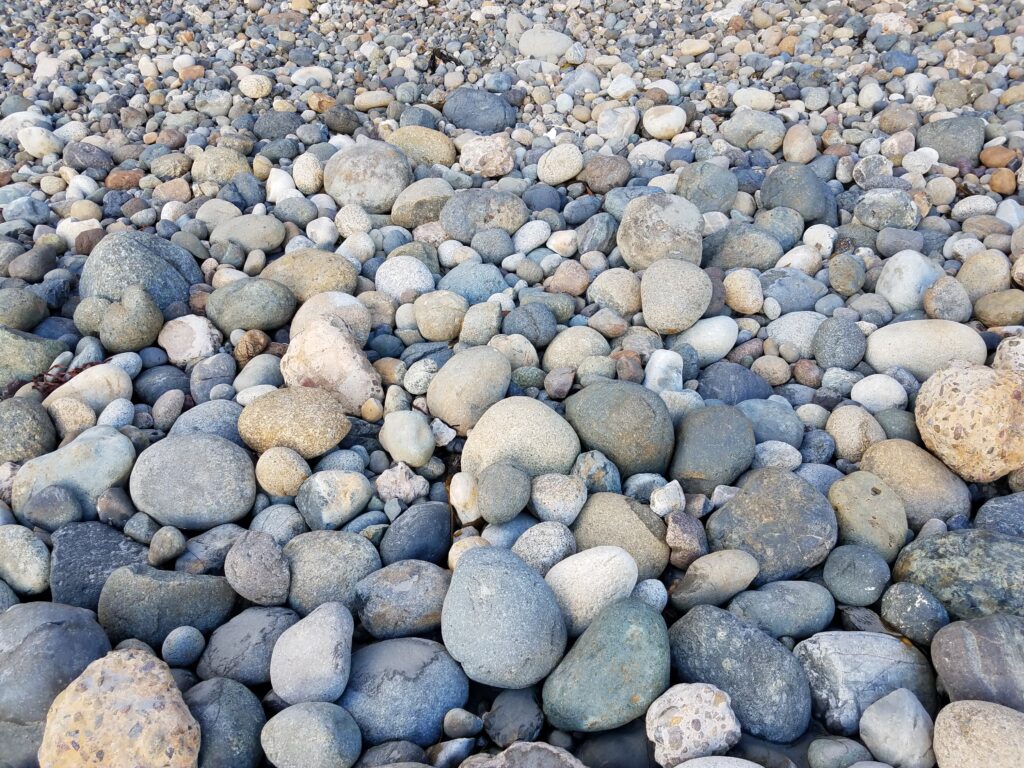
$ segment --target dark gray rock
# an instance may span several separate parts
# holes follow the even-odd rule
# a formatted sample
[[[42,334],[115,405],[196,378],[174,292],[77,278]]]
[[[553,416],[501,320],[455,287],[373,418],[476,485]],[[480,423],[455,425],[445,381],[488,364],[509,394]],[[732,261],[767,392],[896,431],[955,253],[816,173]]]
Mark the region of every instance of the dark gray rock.
[[[249,686],[264,684],[270,681],[270,665],[273,648],[281,634],[299,620],[299,616],[288,608],[274,608],[254,607],[245,610],[215,630],[211,636],[196,668],[197,675],[203,679],[225,677]]]
[[[863,359],[867,344],[863,331],[851,319],[832,317],[825,320],[820,324],[812,339],[812,352],[817,363],[824,369],[836,367],[848,370],[854,369]]]
[[[657,610],[639,600],[627,598],[603,609],[597,616],[545,682],[543,689],[543,708],[548,721],[560,730],[590,732],[607,730],[621,726],[643,715],[652,702],[668,688],[670,677],[669,638],[664,621]]]
[[[936,150],[939,154],[939,162],[952,165],[964,160],[976,165],[985,140],[985,123],[980,117],[970,116],[961,116],[948,119],[936,120],[917,128],[917,147],[928,147]]]
[[[807,729],[811,712],[811,692],[806,674],[788,649],[780,643],[727,611],[701,604],[671,626],[669,632],[672,666],[683,682],[709,682],[730,695],[732,708],[745,731],[772,741],[787,742],[798,738]]]
[[[917,644],[927,646],[938,631],[949,623],[948,613],[940,601],[924,588],[909,582],[900,582],[890,586],[883,596],[881,604],[881,616],[886,623]]]
[[[679,481],[687,493],[701,493],[710,496],[717,485],[729,485],[748,469],[754,457],[755,437],[751,422],[737,408],[723,405],[696,409],[686,415],[677,429],[676,448],[670,469],[671,478]]]
[[[183,698],[191,713],[200,726],[201,739],[198,763],[198,768],[258,768],[262,755],[259,746],[260,733],[266,721],[262,706],[258,698],[243,684],[226,678],[214,678],[196,684],[184,693]]]
[[[447,96],[443,108],[444,118],[457,127],[472,130],[484,134],[494,134],[516,125],[516,110],[502,95],[491,93],[482,89],[465,86],[456,89]]]
[[[760,571],[754,583],[760,585],[797,576],[810,568],[823,562],[836,543],[838,530],[835,514],[829,501],[804,480],[785,470],[769,467],[751,472],[736,495],[707,519],[706,527],[710,550],[742,549],[753,555],[760,563]]]
[[[614,462],[623,477],[646,472],[663,474],[667,468],[674,448],[674,439],[672,419],[664,402],[655,392],[639,384],[622,381],[604,381],[587,386],[566,400],[565,416],[577,433],[585,450],[598,450]]]
[[[53,601],[96,611],[103,586],[110,574],[120,567],[147,563],[147,549],[101,521],[69,523],[53,533],[50,563],[50,588]]]
[[[70,684],[92,662],[110,652],[110,643],[91,611],[56,603],[34,602],[14,606],[0,613],[0,748],[0,764],[14,768],[34,768],[47,713],[54,698]]]
[[[544,714],[538,703],[536,692],[531,688],[501,691],[494,700],[489,711],[483,717],[483,726],[489,738],[499,747],[505,748],[518,741],[535,741],[539,738],[544,722]]]
[[[773,394],[770,385],[762,378],[747,368],[739,364],[722,360],[709,366],[700,374],[697,392],[705,399],[719,400],[728,405],[735,405],[743,401],[753,399],[764,399]]]
[[[835,548],[828,556],[823,569],[823,581],[837,601],[848,606],[866,607],[873,604],[881,597],[890,577],[889,569],[883,557],[872,547],[853,544],[847,544]]]
[[[404,560],[421,560],[437,564],[445,564],[451,541],[452,512],[448,504],[434,501],[415,504],[400,515],[389,527],[380,543],[379,550],[382,563],[388,565]]]
[[[736,408],[744,414],[751,422],[757,442],[778,441],[800,448],[804,440],[804,426],[790,405],[777,399],[770,400],[749,399],[736,404]]]
[[[831,191],[809,166],[796,163],[782,163],[767,175],[761,187],[761,204],[763,208],[772,209],[780,207],[788,208],[798,211],[807,223],[828,223],[830,213],[834,214],[834,201]]]
[[[469,685],[465,674],[440,643],[420,638],[397,638],[372,644],[353,653],[349,683],[339,702],[356,720],[366,742],[373,745],[402,739],[423,746],[434,744],[441,738],[444,715],[450,709],[463,706],[468,698]]]
[[[154,647],[159,647],[169,632],[180,625],[194,626],[204,632],[209,632],[220,626],[231,613],[236,596],[224,578],[210,575],[197,575],[157,570],[146,565],[120,567],[111,574],[102,587],[98,608],[99,622],[115,644],[132,637],[138,639]]]
[[[1024,538],[1024,492],[1012,494],[993,498],[983,504],[975,515],[973,526],[978,529]]]

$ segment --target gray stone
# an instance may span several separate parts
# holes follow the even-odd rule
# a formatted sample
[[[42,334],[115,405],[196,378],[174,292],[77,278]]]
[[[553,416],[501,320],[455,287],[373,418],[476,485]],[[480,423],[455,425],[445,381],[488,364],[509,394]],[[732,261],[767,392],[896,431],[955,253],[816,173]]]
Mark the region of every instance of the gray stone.
[[[258,744],[261,731],[265,724],[266,718],[260,701],[245,685],[226,678],[215,678],[194,685],[183,693],[183,699],[200,727],[201,741],[197,768],[257,768],[262,757]]]
[[[696,607],[671,626],[669,633],[673,669],[684,682],[708,682],[730,695],[733,710],[746,732],[772,741],[785,742],[794,740],[806,730],[811,715],[811,692],[806,675],[789,650],[769,636],[724,610],[705,605]]]
[[[245,451],[227,440],[214,435],[198,434],[170,436],[141,452],[132,472],[129,485],[131,496],[136,506],[162,524],[188,529],[205,530],[243,517],[251,509],[256,493],[255,473],[252,462]]]
[[[359,726],[348,712],[337,704],[322,702],[306,702],[286,708],[270,719],[261,731],[260,742],[267,759],[277,768],[350,768],[359,757],[363,745]]]
[[[269,667],[270,680],[275,694],[290,704],[311,701],[336,701],[345,689],[349,679],[354,625],[352,615],[346,607],[339,603],[324,603],[284,631],[274,644]]]
[[[978,160],[978,156],[985,142],[985,123],[981,118],[973,116],[960,116],[947,119],[930,121],[917,129],[917,147],[928,147],[936,150],[939,154],[939,163],[954,165],[961,160],[965,160],[976,166]]]
[[[599,546],[617,546],[627,551],[637,563],[639,580],[659,577],[667,565],[670,551],[666,539],[666,525],[647,505],[641,504],[629,497],[613,493],[594,493],[589,498],[571,528],[580,551]]]
[[[507,688],[523,688],[544,679],[560,660],[566,644],[566,629],[559,606],[551,589],[537,573],[509,551],[493,547],[483,547],[466,551],[461,557],[444,602],[442,614],[442,634],[448,650],[461,665],[471,679],[484,684]]]
[[[446,119],[457,127],[471,130],[484,134],[494,134],[515,126],[517,117],[516,109],[502,96],[482,89],[465,86],[456,89],[447,96],[443,108],[443,113]]]
[[[1024,711],[1024,617],[997,614],[967,621],[958,621],[941,628],[931,640],[931,657],[943,689],[952,701],[963,700],[987,701]]]
[[[529,219],[529,212],[522,200],[511,193],[487,189],[458,190],[445,204],[441,211],[439,220],[444,230],[449,236],[466,244],[470,243],[477,232],[488,229],[499,228],[512,235]],[[442,284],[441,289],[452,289]]]
[[[434,564],[417,560],[406,560],[391,564],[367,576],[356,585],[356,607],[362,627],[375,638],[384,639],[429,633],[440,628],[442,607],[451,579],[450,572]]]
[[[658,193],[632,199],[625,207],[616,237],[619,249],[625,263],[635,270],[644,269],[661,258],[675,258],[699,265],[701,260],[701,238],[703,230],[703,220],[697,207],[683,197],[665,193]]]
[[[112,527],[102,522],[93,521],[73,523],[63,526],[52,534],[52,550],[50,564],[50,586],[52,601],[97,611],[102,587],[110,574],[120,567],[147,563],[147,551],[145,547],[128,538]]]
[[[21,463],[52,451],[57,447],[57,433],[49,416],[39,403],[30,398],[15,397],[0,401],[0,463],[11,462]]]
[[[402,739],[423,746],[434,744],[441,738],[444,717],[448,710],[465,705],[468,696],[469,684],[466,676],[441,643],[419,638],[398,638],[378,642],[362,648],[352,655],[349,683],[340,701],[357,722],[366,742],[375,745]]]
[[[356,584],[369,574],[381,568],[380,556],[369,540],[358,534],[339,531],[314,531],[296,536],[285,545],[284,553],[291,570],[291,581],[288,604],[301,615],[306,615],[320,605],[327,602],[340,602],[352,610],[356,600]]]
[[[375,141],[361,142],[333,154],[324,167],[324,190],[333,197],[340,207],[351,204],[359,205],[368,213],[388,213],[399,194],[412,183],[413,177],[409,160],[401,150],[387,143]]]
[[[777,581],[766,584],[758,589],[740,593],[728,604],[728,611],[775,638],[787,637],[802,639],[824,630],[831,624],[835,611],[835,603],[830,592],[824,586],[808,581]]]
[[[264,684],[270,681],[270,667],[273,648],[283,633],[300,619],[296,613],[286,608],[270,607],[253,607],[245,610],[214,630],[196,667],[197,675],[203,679],[223,677],[235,680],[248,686]]]
[[[560,730],[590,732],[609,730],[625,724],[642,715],[656,698],[668,687],[670,678],[669,637],[664,621],[654,608],[633,598],[611,604],[601,611],[566,656],[546,680],[543,689],[543,708],[548,721]]]
[[[210,294],[206,306],[206,315],[226,337],[235,329],[272,331],[288,324],[295,312],[296,300],[289,288],[275,281],[256,278],[232,281]]]
[[[750,465],[754,457],[755,439],[752,423],[737,408],[723,405],[696,409],[685,415],[677,430],[676,448],[670,469],[670,477],[679,481],[685,491],[710,496],[717,486],[732,484]]]

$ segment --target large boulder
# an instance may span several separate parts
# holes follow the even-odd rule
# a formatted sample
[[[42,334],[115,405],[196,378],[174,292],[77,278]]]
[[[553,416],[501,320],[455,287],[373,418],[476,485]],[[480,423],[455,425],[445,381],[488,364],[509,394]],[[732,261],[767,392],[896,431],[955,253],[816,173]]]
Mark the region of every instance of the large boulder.
[[[200,746],[200,729],[185,703],[168,666],[148,652],[137,650],[120,650],[94,661],[54,701],[48,715],[39,757],[40,765],[67,768],[84,768],[102,765],[106,768],[133,768],[150,765],[168,768],[195,768]]]
[[[324,167],[324,189],[341,207],[351,204],[360,205],[366,212],[377,214],[388,213],[399,194],[413,182],[413,175],[409,160],[401,150],[387,143],[378,141],[363,141],[340,151],[330,157]]]
[[[954,364],[935,373],[922,385],[916,399],[915,418],[921,437],[928,449],[965,480],[985,483],[992,482],[1024,465],[1024,373],[1013,370],[996,370],[980,365]]]
[[[760,570],[754,583],[758,585],[794,577],[823,562],[835,545],[838,535],[838,527],[834,511],[827,499],[804,479],[780,468],[769,467],[753,471],[748,477],[737,494],[708,518],[706,525],[709,545],[712,550],[742,549],[753,555],[760,563]]]
[[[639,384],[630,382],[610,380],[589,385],[566,400],[566,418],[579,436],[584,450],[599,450],[615,463],[624,477],[647,472],[664,474],[671,458],[674,445],[674,431],[671,417],[663,400],[653,391]]]
[[[100,297],[113,302],[119,300],[124,289],[131,284],[141,284],[153,300],[166,315],[169,305],[177,303],[187,308],[189,286],[203,282],[203,276],[190,252],[154,234],[135,231],[125,231],[108,234],[91,251],[82,271],[79,287],[81,298]]]

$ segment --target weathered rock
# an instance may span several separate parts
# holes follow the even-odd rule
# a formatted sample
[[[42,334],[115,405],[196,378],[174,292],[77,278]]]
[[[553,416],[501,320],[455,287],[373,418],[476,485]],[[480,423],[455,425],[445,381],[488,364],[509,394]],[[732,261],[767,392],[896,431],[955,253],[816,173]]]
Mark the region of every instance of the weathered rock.
[[[430,413],[452,427],[459,435],[464,436],[473,428],[487,410],[505,395],[511,379],[511,367],[506,356],[491,346],[481,346],[468,349],[455,355],[443,365],[431,381],[427,391],[427,405]]]
[[[673,685],[651,705],[646,715],[646,730],[648,738],[654,745],[655,758],[661,766],[674,766],[696,758],[723,753],[739,741],[741,735],[740,724],[732,709],[729,695],[712,685],[703,683]]]
[[[982,618],[954,622],[940,629],[934,636],[931,643],[931,659],[943,688],[952,701],[965,700],[989,701],[1024,712],[1024,617],[996,614]]]
[[[40,766],[91,766],[100,764],[114,768],[134,768],[141,765],[160,765],[169,768],[193,768],[197,763],[200,744],[199,726],[185,704],[167,665],[149,653],[138,650],[122,650],[113,652],[93,662],[54,701],[49,711],[39,757]]]
[[[623,258],[630,267],[636,270],[644,269],[662,258],[675,258],[699,265],[701,260],[701,238],[703,230],[703,220],[697,208],[684,198],[666,193],[660,193],[635,198],[626,205],[617,234],[617,243]]]
[[[0,463],[11,462],[21,463],[52,451],[57,447],[57,435],[52,422],[44,409],[36,402],[29,398],[16,397],[0,401]]]
[[[666,567],[670,552],[666,539],[666,528],[664,523],[650,508],[626,496],[614,493],[594,493],[589,498],[573,524],[572,530],[581,552],[593,547],[608,546],[620,547],[630,554],[637,563],[639,580],[659,577]]]
[[[936,717],[933,747],[939,768],[1017,768],[1024,753],[1024,714],[997,704],[975,701],[958,701],[947,705]]]
[[[352,204],[359,205],[369,213],[388,213],[399,194],[413,181],[412,171],[406,156],[401,150],[385,142],[368,141],[358,143],[331,156],[324,167],[324,189],[341,206]]]
[[[348,259],[341,255],[313,248],[304,248],[291,251],[270,263],[260,274],[261,278],[278,282],[286,286],[300,303],[305,302],[312,297],[325,292],[338,292],[349,294],[355,290],[358,273],[357,269]],[[292,336],[298,336],[297,330]]]
[[[977,332],[968,326],[946,320],[929,319],[925,320],[909,320],[888,325],[875,331],[868,336],[865,360],[877,371],[881,372],[896,366],[906,368],[921,382],[954,360],[963,360],[975,364],[984,364],[987,354],[985,343]]]
[[[301,386],[279,389],[261,396],[246,406],[238,420],[239,433],[248,446],[258,453],[262,453],[272,447],[282,446],[294,450],[306,459],[314,458],[337,446],[350,429],[350,423],[338,398],[323,389]]]

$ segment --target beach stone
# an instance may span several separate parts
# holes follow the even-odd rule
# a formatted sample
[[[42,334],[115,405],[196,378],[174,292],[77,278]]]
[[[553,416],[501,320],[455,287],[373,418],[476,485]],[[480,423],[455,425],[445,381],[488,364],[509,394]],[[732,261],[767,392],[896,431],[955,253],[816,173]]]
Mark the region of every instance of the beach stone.
[[[199,766],[206,768],[257,768],[262,757],[259,742],[260,733],[266,721],[262,706],[258,698],[242,684],[226,678],[214,678],[196,684],[183,693],[183,699],[200,728]]]
[[[659,396],[645,387],[629,382],[608,381],[591,384],[566,400],[566,418],[578,434],[584,449],[600,451],[616,464],[623,476],[647,472],[663,473],[668,466],[674,445],[672,421],[667,408]]]
[[[130,638],[135,638],[158,648],[172,629],[181,626],[193,626],[206,633],[221,625],[228,617],[234,604],[235,595],[224,577],[157,570],[146,565],[138,564],[119,568],[111,573],[104,584],[99,598],[98,613],[100,623],[114,643]]]
[[[423,634],[439,629],[443,604],[451,579],[451,573],[432,563],[418,560],[404,560],[386,566],[362,579],[356,586],[356,608],[362,625],[374,638],[383,639]]]
[[[430,413],[452,427],[461,436],[465,436],[476,424],[484,413],[504,396],[511,380],[511,367],[506,357],[493,347],[482,346],[468,349],[456,354],[443,365],[431,381],[427,391],[427,405]]]
[[[896,494],[903,503],[908,524],[912,530],[919,530],[929,520],[936,518],[944,520],[959,514],[968,514],[970,509],[970,497],[966,484],[932,455],[915,444],[903,439],[893,439],[874,443],[864,451],[861,461],[861,469],[876,476]]]
[[[445,100],[443,110],[444,117],[458,128],[468,129],[483,134],[494,134],[515,126],[517,117],[516,110],[503,96],[480,89],[466,86],[454,89]]]
[[[501,229],[512,235],[529,220],[529,213],[525,204],[521,199],[510,193],[489,189],[470,189],[456,191],[448,200],[441,210],[439,220],[445,232],[452,238],[468,245],[479,231],[494,228]],[[450,285],[441,284],[440,288],[454,290]]]
[[[245,599],[258,605],[270,606],[284,603],[288,595],[290,576],[280,545],[267,533],[256,530],[249,530],[240,534],[231,545],[224,559],[224,574],[233,590]]]
[[[270,331],[288,324],[295,312],[296,303],[293,295],[287,287],[272,280],[250,278],[235,281],[214,291],[207,300],[206,309],[207,316],[223,334],[229,335],[236,329],[249,330],[253,329]]]
[[[281,634],[298,620],[298,616],[288,608],[272,607],[249,607],[214,630],[195,670],[201,679],[224,677],[252,686],[268,683],[272,649]]]
[[[119,567],[147,563],[147,551],[145,547],[128,538],[109,525],[96,521],[69,523],[54,531],[51,537],[52,547],[49,576],[51,596],[55,602],[93,610],[97,609],[102,588],[110,574]]]
[[[715,211],[727,213],[731,210],[738,191],[738,181],[732,173],[718,165],[710,162],[697,162],[681,168],[676,193],[694,204],[702,214]],[[678,107],[656,107],[652,109],[679,109]],[[648,117],[652,110],[645,113],[645,127]]]
[[[580,441],[569,423],[550,408],[533,399],[517,396],[502,400],[489,407],[480,417],[468,438],[462,456],[462,469],[476,475],[489,465],[498,462],[511,463],[518,466],[532,477],[549,473],[568,474],[580,452]]]
[[[721,605],[746,588],[756,577],[759,569],[758,562],[753,556],[742,550],[722,550],[701,556],[688,565],[684,576],[671,584],[669,591],[669,600],[674,607],[681,611],[689,610],[698,605]]]
[[[276,250],[285,240],[286,230],[282,222],[275,217],[255,214],[248,214],[229,219],[218,224],[210,234],[210,245],[222,245],[235,244],[246,252],[257,250],[268,252]]]
[[[905,768],[932,768],[936,762],[932,749],[932,719],[913,693],[906,689],[897,689],[866,708],[861,718],[859,726],[860,737],[870,749],[873,755],[888,764]]]
[[[339,603],[324,603],[284,631],[274,644],[269,669],[270,679],[274,692],[289,704],[313,701],[335,702],[345,689],[349,678],[352,646],[353,618],[348,609]]]
[[[758,589],[742,592],[732,599],[728,606],[730,612],[774,638],[789,637],[800,639],[808,637],[827,628],[835,614],[835,604],[830,592],[819,584],[807,581],[777,581],[766,584]]]
[[[292,318],[289,333],[291,337],[299,336],[313,320],[336,318],[344,322],[353,336],[361,345],[365,344],[370,335],[372,319],[369,309],[355,297],[338,291],[324,291],[308,298],[298,309]]]
[[[831,732],[846,735],[855,734],[863,712],[875,702],[898,689],[905,688],[915,695],[928,712],[935,711],[937,701],[932,670],[926,658],[917,650],[894,636],[872,632],[846,632],[833,631],[819,633],[797,645],[793,653],[806,672],[813,698],[815,718],[821,718]]]
[[[0,386],[6,387],[14,382],[29,381],[34,377],[47,371],[56,357],[67,350],[67,345],[63,341],[47,339],[0,325]]]
[[[278,389],[259,397],[244,408],[238,420],[239,434],[248,446],[259,454],[273,447],[284,447],[292,449],[305,459],[315,458],[337,446],[349,431],[350,423],[338,398],[324,390],[312,387],[297,386]]]
[[[584,162],[582,152],[573,144],[561,144],[545,152],[538,162],[538,178],[543,183],[555,186],[566,183],[574,178],[583,170]]]
[[[565,34],[543,27],[536,27],[524,31],[518,40],[518,49],[521,54],[527,57],[541,59],[548,61],[557,61],[569,48],[572,44],[572,38]]]
[[[343,256],[314,248],[300,248],[291,251],[270,263],[260,274],[261,278],[282,284],[290,290],[298,302],[303,303],[317,295],[326,292],[354,293],[357,281],[358,272],[355,266]],[[293,339],[308,328],[313,323],[309,323],[292,332]]]
[[[144,650],[114,651],[90,664],[54,701],[48,714],[39,756],[41,765],[82,766],[95,765],[97,760],[116,768],[127,768],[138,765],[158,764],[174,768],[190,768],[196,765],[200,746],[200,727],[189,711],[166,664]],[[97,722],[94,715],[102,711],[105,715]]]
[[[755,438],[752,424],[741,411],[731,406],[721,405],[696,409],[686,414],[678,428],[675,453],[670,468],[670,476],[681,484],[686,492],[710,495],[718,485],[730,485],[749,467],[754,458]]]
[[[729,405],[735,405],[748,400],[758,400],[768,397],[771,392],[771,387],[762,377],[741,365],[723,360],[711,364],[699,375],[697,393],[706,400],[716,400]]]
[[[51,452],[57,447],[57,435],[52,422],[45,410],[40,404],[29,398],[14,397],[0,402],[0,463],[11,462],[22,463]]]
[[[598,546],[586,550],[562,560],[547,571],[545,580],[551,588],[561,609],[569,636],[576,637],[583,633],[596,617],[607,605],[629,596],[637,582],[637,566],[631,555],[622,548],[613,546]]]
[[[394,460],[403,462],[412,467],[422,467],[430,461],[434,448],[434,439],[427,417],[418,411],[397,411],[386,415],[378,437],[382,446]]]
[[[566,644],[566,631],[560,608],[552,590],[537,573],[511,552],[495,547],[483,547],[465,552],[460,558],[444,603],[442,614],[442,633],[446,647],[471,679],[486,685],[509,688],[521,688],[540,682],[560,660]]]
[[[1020,755],[1024,753],[1024,738],[1021,734],[1021,728],[1024,723],[1024,714],[994,703],[975,701],[959,701],[950,703],[940,711],[935,721],[933,746],[935,757],[940,768],[952,768],[956,766],[989,766],[993,768],[1011,768],[1019,763]]]
[[[782,145],[786,131],[783,122],[775,115],[747,108],[742,108],[735,111],[730,119],[722,123],[721,130],[723,137],[730,143],[742,149],[756,150],[760,149],[775,153]]]
[[[953,618],[970,619],[997,613],[1024,615],[1024,603],[1018,591],[1010,587],[1020,576],[1022,543],[1018,537],[982,530],[960,530],[919,538],[910,544],[902,551],[893,568],[893,581],[908,581],[926,589],[942,602]]]
[[[390,741],[403,740],[425,747],[435,743],[441,738],[444,716],[450,710],[466,704],[470,685],[465,674],[442,644],[421,638],[398,638],[378,642],[361,648],[352,655],[349,683],[339,703],[353,716],[367,743],[375,745]]]
[[[709,683],[729,695],[733,712],[746,732],[771,741],[786,742],[795,739],[806,730],[811,715],[811,692],[806,674],[791,653],[780,643],[727,611],[703,604],[693,609],[671,626],[669,633],[673,669],[684,683]]]
[[[95,514],[97,498],[110,487],[123,485],[128,479],[135,457],[135,450],[130,440],[112,427],[98,426],[86,430],[73,440],[55,451],[30,460],[23,465],[15,477],[11,492],[12,506],[17,515],[33,495],[49,486],[59,485],[71,491],[86,516],[91,517]]]
[[[638,567],[638,580],[659,577],[666,567],[670,552],[666,539],[666,525],[648,506],[620,494],[603,492],[590,495],[571,528],[581,552],[594,547],[609,546],[621,547],[632,556]]]
[[[58,387],[43,400],[43,406],[52,412],[54,403],[64,398],[70,398],[79,400],[95,412],[99,413],[115,400],[131,398],[132,392],[132,379],[123,368],[113,363],[104,363],[86,369],[67,382]]]
[[[732,499],[708,518],[706,526],[710,550],[739,549],[749,552],[759,561],[760,569],[754,583],[759,585],[796,576],[825,560],[837,540],[838,529],[834,512],[827,500],[807,482],[794,474],[778,468],[764,468],[752,472]]]
[[[829,555],[823,567],[823,580],[837,601],[845,605],[864,607],[874,604],[881,596],[889,580],[889,569],[884,559],[874,549],[854,544],[847,544],[835,548]]]
[[[699,265],[701,260],[701,237],[703,230],[703,220],[699,210],[683,197],[664,193],[659,193],[635,198],[628,203],[623,212],[616,237],[619,250],[625,263],[634,270],[645,269],[660,259],[673,258]]]
[[[398,147],[414,164],[430,166],[436,164],[451,166],[455,161],[457,156],[455,146],[449,138],[439,131],[420,126],[411,125],[401,127],[386,138],[387,143]]]
[[[797,211],[805,222],[822,222],[829,216],[831,194],[824,183],[809,166],[796,163],[784,163],[779,165],[765,177],[760,190],[762,207],[769,210],[785,208]]]
[[[342,321],[332,318],[313,320],[302,333],[292,339],[280,365],[281,374],[288,387],[315,387],[336,394],[346,414],[359,416],[363,403],[370,399],[384,400],[380,375],[372,366],[356,340]]]
[[[283,550],[292,574],[287,604],[303,617],[323,603],[340,602],[351,611],[356,605],[356,586],[360,580],[381,568],[380,556],[369,540],[358,534],[340,531],[321,530],[300,534],[289,540]]]
[[[190,285],[203,282],[202,275],[192,255],[184,249],[152,234],[141,232],[116,232],[106,236],[93,248],[86,260],[81,276],[79,288],[82,298],[99,297],[112,302],[119,301],[125,288],[138,283],[167,316],[168,306],[177,303],[187,304]]]
[[[255,474],[252,462],[244,450],[229,441],[215,435],[197,434],[170,436],[148,448],[139,455],[129,481],[130,494],[137,508],[149,515],[160,524],[195,530],[205,530],[243,517],[251,508],[256,494]]]
[[[1024,617],[1003,614],[995,614],[966,621],[957,621],[940,628],[931,639],[931,659],[943,688],[952,701],[965,700],[989,701],[1024,712],[1024,686],[1020,685],[1024,672]]]
[[[909,582],[901,582],[891,585],[886,591],[881,602],[881,616],[885,622],[916,643],[923,645],[929,645],[937,631],[949,623],[948,613],[940,601],[924,588]]]
[[[890,564],[895,560],[906,541],[908,529],[906,512],[903,502],[897,494],[877,476],[869,472],[857,471],[837,480],[829,489],[828,498],[834,509],[839,529],[838,540],[840,544],[853,544],[872,547]]]
[[[868,336],[865,360],[877,371],[881,372],[895,366],[905,368],[920,381],[924,381],[938,370],[945,367],[954,360],[963,360],[975,364],[983,364],[987,355],[987,350],[979,334],[967,326],[945,320],[910,320],[886,326],[875,331]]]
[[[49,313],[45,301],[30,290],[19,288],[0,288],[0,324],[16,330],[29,331],[47,317]]]
[[[635,599],[624,599],[604,608],[545,682],[543,689],[543,706],[546,717],[555,727],[568,731],[596,732],[615,728],[638,718],[669,685],[670,670],[668,633],[663,620],[655,609]]]
[[[384,142],[364,141],[333,154],[324,166],[324,189],[341,207],[350,204],[358,205],[369,213],[388,213],[399,194],[412,183],[413,177],[408,158],[400,149]]]
[[[454,193],[453,186],[443,179],[428,177],[414,182],[399,193],[392,206],[391,219],[393,223],[411,230],[422,225],[438,221],[441,210]]]
[[[110,652],[110,643],[90,610],[47,602],[32,602],[13,606],[0,614],[0,738],[5,746],[4,757],[14,766],[34,765],[43,734],[45,719],[52,702],[89,664]]]
[[[641,296],[645,325],[660,334],[679,333],[692,326],[706,311],[712,299],[712,284],[706,273],[697,266],[684,261],[673,259],[663,259],[652,264],[645,269],[641,284]]]
[[[917,129],[917,143],[919,147],[928,147],[938,151],[938,162],[953,165],[962,159],[976,164],[985,140],[984,121],[975,116],[962,116],[932,121]]]
[[[927,289],[945,274],[940,265],[920,253],[910,250],[903,250],[886,259],[876,282],[875,292],[885,298],[896,313],[901,313],[921,309]]]
[[[284,709],[267,721],[260,734],[260,744],[269,761],[277,768],[351,768],[359,758],[363,742],[359,727],[349,712],[336,704],[325,702],[304,702]]]
[[[1021,419],[1019,402],[1024,395],[1024,373],[1005,370],[996,370],[980,365],[971,366],[954,364],[933,374],[921,387],[915,402],[915,420],[922,439],[929,450],[966,481],[991,482],[1024,465],[1024,452],[1020,449],[1016,429]]]
[[[712,685],[703,683],[673,685],[654,702],[648,710],[645,719],[647,737],[654,745],[655,758],[661,766],[674,766],[696,758],[725,753],[740,740],[741,733],[740,724],[732,709],[729,695]]]

